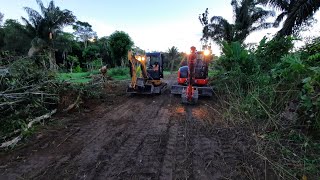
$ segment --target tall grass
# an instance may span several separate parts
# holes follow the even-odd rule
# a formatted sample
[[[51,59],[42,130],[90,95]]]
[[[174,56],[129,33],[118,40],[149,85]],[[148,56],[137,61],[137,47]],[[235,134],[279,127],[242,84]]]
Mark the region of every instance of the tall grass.
[[[251,126],[255,132],[260,134],[260,139],[259,144],[261,151],[258,153],[268,159],[273,168],[280,174],[289,179],[293,177],[301,178],[304,174],[313,177],[320,177],[320,171],[320,153],[316,151],[320,146],[319,140],[320,126],[320,62],[320,56],[316,56],[320,50],[320,45],[319,40],[317,40],[298,51],[292,53],[293,42],[293,38],[288,38],[284,39],[274,39],[270,41],[263,39],[257,49],[249,50],[238,42],[234,42],[230,44],[224,43],[222,48],[223,53],[215,65],[215,74],[212,75],[214,79],[213,84],[217,88],[225,120],[234,124],[245,124]],[[289,166],[294,163],[296,166]]]

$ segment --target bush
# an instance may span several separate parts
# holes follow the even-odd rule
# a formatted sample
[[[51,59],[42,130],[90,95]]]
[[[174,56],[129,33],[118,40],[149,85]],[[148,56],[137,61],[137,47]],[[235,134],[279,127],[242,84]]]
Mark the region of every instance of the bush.
[[[224,42],[222,48],[223,54],[219,59],[218,63],[227,71],[238,71],[239,73],[243,73],[249,75],[253,74],[257,72],[257,65],[254,56],[247,51],[239,42],[233,42],[230,44]]]
[[[320,131],[319,108],[320,101],[319,94],[320,71],[318,57],[318,51],[320,48],[318,41],[313,44],[309,44],[298,52],[294,53],[289,52],[293,46],[293,38],[275,39],[268,41],[264,38],[256,50],[249,52],[240,43],[236,42],[229,44],[223,43],[223,53],[217,62],[215,69],[218,73],[215,74],[214,86],[218,88],[221,92],[228,92],[230,98],[238,103],[232,105],[232,109],[238,112],[247,112],[243,115],[250,119],[264,119],[273,121],[272,125],[276,127],[282,123],[281,119],[281,115],[290,102],[295,101],[300,102],[297,111],[299,114],[299,120],[296,125],[302,125],[310,130]]]
[[[223,101],[221,101],[225,120],[233,122],[258,125],[258,128],[255,127],[255,133],[263,134],[259,140],[261,151],[259,151],[276,164],[281,165],[275,168],[278,174],[287,173],[289,172],[290,176],[300,177],[303,173],[312,179],[319,176],[320,169],[318,165],[320,160],[318,139],[320,131],[320,38],[317,38],[298,51],[292,53],[293,41],[292,37],[281,39],[274,39],[268,42],[265,37],[260,43],[256,50],[249,51],[239,43],[223,44],[223,53],[216,63],[213,85],[221,92]],[[297,166],[291,166],[287,164],[296,164]]]
[[[82,67],[81,69],[80,65],[77,65],[74,69],[74,73],[79,73],[83,72]]]
[[[268,42],[266,37],[264,37],[260,42],[258,47],[254,53],[255,53],[256,58],[259,65],[260,71],[267,72],[271,70],[280,60],[282,56],[289,54],[289,51],[293,49],[294,45],[293,42],[294,38],[290,37],[284,38],[275,38],[269,41]]]

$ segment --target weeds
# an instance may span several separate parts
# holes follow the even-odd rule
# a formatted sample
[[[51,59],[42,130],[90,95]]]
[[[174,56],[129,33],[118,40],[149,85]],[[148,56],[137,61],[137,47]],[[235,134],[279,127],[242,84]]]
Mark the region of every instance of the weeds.
[[[223,96],[220,100],[224,111],[224,119],[232,123],[250,124],[258,133],[263,135],[259,144],[261,150],[257,153],[267,158],[272,166],[279,176],[285,179],[298,178],[299,180],[302,176],[313,177],[319,177],[320,167],[318,148],[319,146],[318,135],[320,131],[320,118],[319,114],[320,110],[320,79],[319,56],[317,55],[320,50],[319,39],[315,40],[298,51],[292,52],[293,42],[294,39],[289,37],[285,39],[274,39],[269,41],[265,38],[261,41],[259,46],[255,49],[249,51],[243,46],[236,42],[229,44],[223,43],[223,54],[216,63],[214,79],[214,85]]]

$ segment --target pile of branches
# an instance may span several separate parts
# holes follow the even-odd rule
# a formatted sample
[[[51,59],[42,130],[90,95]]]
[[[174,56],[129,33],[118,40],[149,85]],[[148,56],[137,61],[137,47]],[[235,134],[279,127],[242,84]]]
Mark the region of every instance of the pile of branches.
[[[26,58],[22,58],[15,61],[7,67],[8,73],[4,73],[0,74],[0,149],[13,146],[24,137],[22,136],[32,129],[34,124],[49,118],[58,111],[65,112],[79,107],[84,98],[88,98],[100,97],[101,93],[99,90],[103,82],[93,82],[86,84],[73,84],[56,80],[55,73],[49,71],[44,67],[42,62],[36,59]]]
[[[59,83],[55,81],[54,76],[34,59],[26,58],[22,58],[17,60],[8,66],[8,73],[0,75],[0,147],[7,146],[2,142],[6,142],[16,136],[21,137],[22,134],[30,129],[35,122],[38,122],[49,117],[56,112],[56,108],[59,100],[58,89],[59,91]]]

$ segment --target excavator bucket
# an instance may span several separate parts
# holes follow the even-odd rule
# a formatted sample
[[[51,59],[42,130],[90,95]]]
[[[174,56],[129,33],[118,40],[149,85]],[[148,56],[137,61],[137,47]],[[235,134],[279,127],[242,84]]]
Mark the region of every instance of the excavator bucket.
[[[151,83],[145,83],[144,79],[142,78],[137,78],[137,83],[135,88],[132,88],[130,83],[128,86],[126,92],[132,94],[160,94],[166,89],[167,85],[167,83],[161,82],[161,84],[156,86]]]
[[[144,83],[144,79],[142,78],[137,78],[137,82],[136,87],[132,88],[130,83],[127,88],[127,93],[136,94],[152,94],[154,90],[154,86],[151,84],[146,84]]]
[[[182,103],[185,104],[196,104],[198,102],[198,98],[199,96],[197,87],[193,87],[193,89],[192,98],[190,99],[188,99],[187,94],[187,87],[184,87],[182,90],[181,99],[182,97]]]
[[[151,85],[145,85],[144,87],[138,86],[135,87],[137,88],[133,88],[129,86],[128,87],[126,92],[132,94],[152,94],[153,90],[154,87]]]

